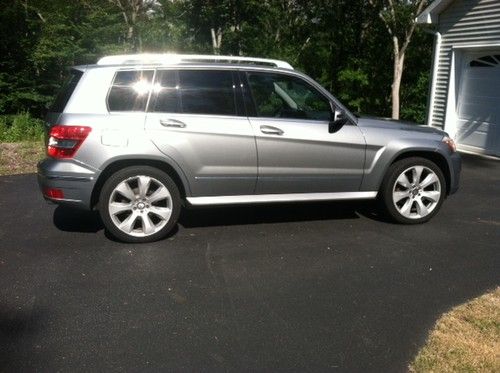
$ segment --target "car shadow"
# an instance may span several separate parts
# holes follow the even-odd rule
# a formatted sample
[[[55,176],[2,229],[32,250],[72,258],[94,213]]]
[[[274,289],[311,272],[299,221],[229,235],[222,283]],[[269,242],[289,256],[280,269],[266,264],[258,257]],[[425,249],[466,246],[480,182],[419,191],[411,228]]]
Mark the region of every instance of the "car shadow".
[[[367,217],[374,220],[384,220],[383,216],[379,216],[373,202],[347,201],[337,202],[299,203],[287,203],[239,206],[231,206],[203,208],[188,208],[183,210],[178,223],[186,228],[197,227],[222,226],[255,224],[278,223],[323,220],[359,219],[360,215]]]
[[[6,306],[0,303],[0,346],[3,346],[0,350],[0,371],[4,371],[3,367],[8,367],[19,366],[21,362],[26,361],[27,356],[20,352],[16,345],[31,339],[33,336],[41,334],[44,331],[42,325],[46,324],[47,315],[45,311],[36,307],[24,309],[21,307]],[[10,371],[13,371],[11,367]]]
[[[386,218],[378,213],[375,203],[371,201],[343,201],[339,202],[291,203],[215,207],[195,208],[183,208],[179,220],[179,224],[186,228],[241,225],[326,220],[357,219],[363,216],[373,220],[387,222]],[[53,223],[59,230],[67,232],[96,233],[104,229],[104,226],[97,211],[89,211],[74,209],[58,205],[54,212]],[[111,235],[106,232],[106,237],[114,241]],[[173,229],[169,237],[176,233],[178,229]]]
[[[69,232],[95,233],[105,228],[97,211],[89,211],[74,209],[63,206],[57,206],[54,212],[53,219],[53,223],[59,230]]]

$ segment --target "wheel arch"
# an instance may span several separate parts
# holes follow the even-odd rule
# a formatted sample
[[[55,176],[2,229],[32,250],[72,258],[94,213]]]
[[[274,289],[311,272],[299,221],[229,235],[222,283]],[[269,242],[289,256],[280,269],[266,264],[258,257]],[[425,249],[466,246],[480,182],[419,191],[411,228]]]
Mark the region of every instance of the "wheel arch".
[[[95,208],[99,200],[99,195],[106,180],[113,174],[123,168],[133,166],[148,166],[156,168],[164,172],[171,177],[177,186],[182,199],[190,195],[189,185],[184,174],[178,166],[175,166],[166,161],[153,158],[144,158],[140,157],[138,158],[116,159],[109,162],[104,168],[100,174],[93,188],[91,196],[91,208]]]
[[[427,150],[413,150],[402,152],[396,155],[387,166],[384,173],[383,177],[385,178],[387,171],[391,165],[401,160],[414,157],[418,157],[426,159],[436,164],[441,170],[445,178],[446,188],[446,195],[450,195],[451,179],[451,171],[447,161],[445,157],[441,154],[439,152]]]

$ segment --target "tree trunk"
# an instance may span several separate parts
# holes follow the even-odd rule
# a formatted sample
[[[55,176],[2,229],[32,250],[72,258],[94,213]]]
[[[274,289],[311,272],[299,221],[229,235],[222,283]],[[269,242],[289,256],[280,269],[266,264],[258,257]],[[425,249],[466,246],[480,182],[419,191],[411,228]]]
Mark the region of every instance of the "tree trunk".
[[[217,27],[217,31],[215,28],[211,28],[211,35],[212,41],[213,53],[217,55],[220,54],[220,50],[222,41],[222,29]]]
[[[393,37],[394,47],[394,58],[393,79],[391,95],[392,107],[392,119],[398,120],[400,117],[400,91],[401,83],[404,67],[405,52],[400,52],[399,47],[399,43],[397,37]]]

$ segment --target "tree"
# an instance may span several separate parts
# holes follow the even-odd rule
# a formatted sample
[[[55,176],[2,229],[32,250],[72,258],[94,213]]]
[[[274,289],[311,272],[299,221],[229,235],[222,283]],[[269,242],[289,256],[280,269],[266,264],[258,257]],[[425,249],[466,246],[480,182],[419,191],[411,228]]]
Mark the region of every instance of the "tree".
[[[405,119],[421,121],[425,114],[428,75],[432,50],[431,35],[415,30],[412,21],[415,15],[423,6],[424,0],[369,0],[373,6],[368,6],[365,0],[74,0],[3,0],[0,4],[0,115],[28,111],[38,116],[57,91],[70,66],[95,63],[101,56],[144,51],[153,52],[202,53],[253,56],[282,59],[314,78],[356,112],[384,116],[391,115],[391,80],[393,96],[393,115],[401,105],[400,115]],[[393,63],[394,69],[386,68]]]
[[[127,27],[126,38],[132,47],[132,51],[142,51],[142,41],[141,36],[138,32],[138,23],[145,18],[152,17],[161,5],[158,0],[107,0],[111,3],[118,7]]]
[[[423,9],[424,5],[427,5],[427,0],[368,0],[371,5],[377,10],[379,18],[385,26],[388,33],[392,40],[393,62],[393,77],[391,94],[392,108],[392,119],[399,119],[400,115],[400,92],[401,82],[404,70],[405,57],[407,49],[409,45],[416,27],[415,18]]]

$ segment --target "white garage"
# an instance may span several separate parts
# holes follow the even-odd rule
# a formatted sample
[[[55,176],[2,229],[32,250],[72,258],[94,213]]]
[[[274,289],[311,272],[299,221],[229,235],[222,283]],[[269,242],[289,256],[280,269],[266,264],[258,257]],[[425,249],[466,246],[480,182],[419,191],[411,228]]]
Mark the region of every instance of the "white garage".
[[[458,99],[458,117],[456,133],[456,139],[462,148],[474,152],[480,152],[500,156],[500,49],[497,54],[488,54],[482,53],[476,56],[472,55],[466,61],[461,80]]]
[[[462,151],[495,156],[500,156],[500,0],[435,0],[417,19],[418,23],[426,25],[435,35],[435,41],[432,82],[428,111],[427,124],[445,129],[456,141]]]

